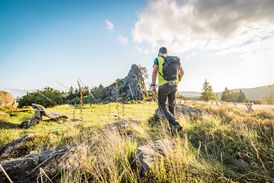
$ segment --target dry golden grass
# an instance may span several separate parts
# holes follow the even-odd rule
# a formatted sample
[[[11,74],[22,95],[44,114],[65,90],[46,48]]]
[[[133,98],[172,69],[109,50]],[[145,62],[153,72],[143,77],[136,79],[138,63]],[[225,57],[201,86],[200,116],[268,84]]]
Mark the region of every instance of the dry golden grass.
[[[3,126],[0,132],[1,144],[6,143],[26,133],[33,135],[33,141],[29,145],[33,150],[40,151],[39,147],[44,146],[44,149],[50,149],[60,146],[77,146],[77,152],[72,155],[66,163],[62,165],[61,182],[87,182],[93,180],[97,182],[180,182],[274,182],[274,134],[273,125],[274,113],[270,110],[257,111],[248,113],[231,106],[213,106],[201,104],[190,104],[208,113],[202,119],[194,120],[178,115],[180,123],[184,126],[184,130],[175,137],[171,135],[167,129],[167,124],[165,120],[159,122],[151,121],[156,105],[155,103],[130,104],[125,105],[113,103],[101,105],[87,105],[83,107],[83,121],[74,121],[70,119],[80,118],[79,108],[67,105],[54,107],[47,110],[69,115],[69,120],[63,123],[49,122],[43,122],[28,129],[11,128]],[[156,164],[148,178],[141,176],[140,170],[136,165],[135,152],[138,146],[149,144],[158,139],[169,139],[174,147],[165,149],[165,158],[156,159]],[[124,133],[116,129],[103,128],[107,124],[128,119],[140,121],[138,125],[124,129]],[[32,115],[32,112],[24,112],[8,118],[8,122],[17,124],[23,119]]]

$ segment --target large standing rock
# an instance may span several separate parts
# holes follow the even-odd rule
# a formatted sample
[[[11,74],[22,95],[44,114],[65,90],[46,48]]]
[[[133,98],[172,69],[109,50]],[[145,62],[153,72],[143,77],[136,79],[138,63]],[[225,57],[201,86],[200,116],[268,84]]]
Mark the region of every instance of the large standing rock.
[[[143,100],[146,94],[146,91],[145,82],[142,70],[138,65],[133,64],[127,76],[128,77],[122,78],[124,79],[119,79],[114,83],[109,86],[104,88],[102,92],[102,97],[98,100],[105,102],[111,102],[119,100],[125,101],[134,100]]]
[[[4,91],[0,91],[0,108],[7,107],[16,107],[17,105],[16,101],[15,100],[11,94],[11,93]]]

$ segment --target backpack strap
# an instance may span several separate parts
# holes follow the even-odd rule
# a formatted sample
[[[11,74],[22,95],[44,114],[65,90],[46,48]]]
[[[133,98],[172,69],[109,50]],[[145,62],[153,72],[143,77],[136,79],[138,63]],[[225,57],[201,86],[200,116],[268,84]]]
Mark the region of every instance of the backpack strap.
[[[159,56],[165,59],[166,57],[163,55],[161,55]]]
[[[163,78],[163,76],[158,70],[158,74],[162,76]]]
[[[159,57],[162,57],[164,60],[165,63],[166,58],[162,55]],[[158,70],[158,74],[162,76],[163,78],[164,76],[159,72]],[[159,62],[159,61],[158,60],[158,62]],[[163,62],[163,64],[164,64],[164,63]]]

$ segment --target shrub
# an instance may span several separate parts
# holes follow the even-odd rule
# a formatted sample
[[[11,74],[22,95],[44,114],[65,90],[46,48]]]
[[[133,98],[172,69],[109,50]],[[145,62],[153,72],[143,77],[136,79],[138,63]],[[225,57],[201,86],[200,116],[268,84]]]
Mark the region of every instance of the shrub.
[[[45,107],[51,107],[57,105],[63,104],[65,100],[65,96],[64,92],[60,92],[60,91],[49,87],[43,88],[45,89],[34,91],[36,92],[26,93],[28,94],[19,99],[19,102],[18,107],[28,106],[32,104],[32,103],[36,103],[44,106]]]
[[[222,93],[221,99],[222,101],[231,102],[246,102],[247,100],[246,96],[245,95],[242,90],[237,91],[229,90],[226,88],[225,89]]]

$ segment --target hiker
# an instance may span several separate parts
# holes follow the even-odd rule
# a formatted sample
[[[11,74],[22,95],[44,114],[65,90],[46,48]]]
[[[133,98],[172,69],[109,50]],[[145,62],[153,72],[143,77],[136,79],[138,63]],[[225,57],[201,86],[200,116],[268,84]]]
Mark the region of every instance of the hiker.
[[[156,80],[158,75],[158,105],[160,110],[164,115],[167,119],[171,128],[177,131],[182,131],[182,127],[176,119],[175,114],[176,94],[178,85],[182,78],[184,74],[184,72],[181,66],[179,57],[173,56],[168,56],[167,52],[167,48],[161,47],[159,50],[158,57],[154,61],[152,76],[152,83],[150,86],[150,90],[153,96],[157,95],[156,94]],[[166,102],[168,98],[168,107],[167,109]]]

